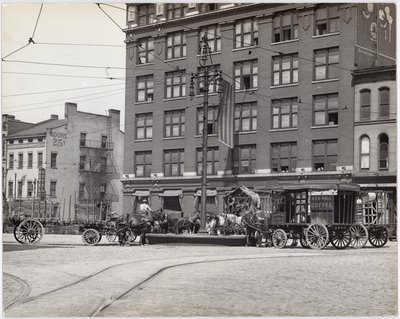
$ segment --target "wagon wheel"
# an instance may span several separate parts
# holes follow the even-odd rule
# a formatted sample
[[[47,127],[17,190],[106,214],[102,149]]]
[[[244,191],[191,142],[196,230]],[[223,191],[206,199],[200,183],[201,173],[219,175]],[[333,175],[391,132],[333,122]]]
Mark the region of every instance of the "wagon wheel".
[[[136,240],[137,236],[132,230],[127,230],[126,235],[126,237],[129,244],[130,242],[130,244],[134,242]]]
[[[310,247],[307,242],[306,238],[303,236],[302,236],[300,240],[300,243],[303,248],[310,248]]]
[[[383,247],[386,243],[388,240],[388,232],[386,228],[382,227],[371,227],[369,231],[369,242],[375,247]]]
[[[108,241],[111,242],[115,242],[116,238],[117,238],[116,233],[116,231],[114,230],[109,230],[107,231],[106,231],[105,235]]]
[[[95,229],[91,228],[89,228],[84,231],[82,235],[82,239],[85,245],[93,246],[97,244],[101,239],[100,233]]]
[[[313,249],[321,249],[325,247],[329,242],[329,234],[328,230],[325,225],[319,224],[311,224],[306,230],[306,236],[307,244]]]
[[[351,233],[349,228],[337,227],[332,227],[331,232],[331,237],[330,241],[332,245],[333,246],[337,249],[344,249],[348,247],[351,241]]]
[[[274,247],[277,248],[283,248],[286,246],[287,240],[287,236],[286,232],[282,229],[276,229],[273,233],[272,238],[272,242]]]
[[[350,245],[353,247],[357,249],[359,248],[363,248],[366,244],[368,240],[368,231],[364,225],[360,224],[356,224],[350,227],[351,237],[351,241]]]
[[[33,219],[27,219],[23,221],[20,224],[14,228],[14,236],[17,241],[22,244],[37,244],[42,238],[44,234],[44,228],[42,224],[38,221]]]

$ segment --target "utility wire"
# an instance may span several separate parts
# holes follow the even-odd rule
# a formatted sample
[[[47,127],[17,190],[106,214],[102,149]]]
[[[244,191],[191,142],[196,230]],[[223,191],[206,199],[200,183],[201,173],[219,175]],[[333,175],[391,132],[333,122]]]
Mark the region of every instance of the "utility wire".
[[[41,15],[43,6],[43,4],[42,2],[40,9],[36,22],[33,33],[32,34],[31,39],[33,40],[34,38],[34,34],[35,36],[36,29],[38,25],[39,19]]]
[[[18,72],[14,72],[4,71],[3,74],[11,74],[28,75],[47,76],[62,77],[81,78],[93,78],[98,79],[117,80],[125,80],[125,78],[105,77],[88,76],[82,75],[68,75],[52,74],[38,73]]]
[[[94,44],[76,43],[72,43],[54,42],[35,42],[36,45],[45,45],[64,46],[79,46],[98,47],[111,47],[124,48],[127,46],[123,45],[119,45],[101,44]]]
[[[101,11],[117,26],[122,32],[124,32],[123,28],[120,27],[117,22],[110,17],[101,7],[101,4],[100,3],[96,3],[96,4]]]

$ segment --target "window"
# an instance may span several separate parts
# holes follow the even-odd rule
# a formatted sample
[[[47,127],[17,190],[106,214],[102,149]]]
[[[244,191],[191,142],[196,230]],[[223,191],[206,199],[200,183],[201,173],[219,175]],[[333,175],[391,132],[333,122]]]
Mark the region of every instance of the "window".
[[[33,153],[29,152],[31,153],[28,153],[28,169],[33,167]]]
[[[79,183],[79,193],[78,195],[79,199],[84,199],[85,197],[85,183]]]
[[[235,132],[257,131],[257,103],[245,103],[241,104],[235,104],[234,122]]]
[[[297,116],[298,108],[298,98],[287,98],[289,99],[272,100],[272,129],[296,128],[298,121],[298,114]]]
[[[152,124],[153,126],[153,114],[151,113],[147,113],[143,114],[136,114],[136,139],[151,139],[152,137],[153,129]]]
[[[258,86],[258,64],[257,60],[253,60],[249,61],[237,62],[234,64],[235,68],[235,90],[241,90],[256,89]]]
[[[275,14],[273,21],[274,33],[274,42],[289,41],[287,40],[298,39],[299,35],[299,31],[298,12],[283,12]]]
[[[298,83],[298,53],[295,54],[285,55],[273,57],[273,85],[278,85],[291,84]]]
[[[185,71],[183,70],[181,71],[169,72],[165,74],[166,80],[166,98],[170,98],[183,97],[186,95],[186,78]]]
[[[174,59],[184,57],[186,57],[186,37],[183,31],[178,32],[170,33],[167,36],[167,48],[166,52],[167,54],[166,59]]]
[[[138,40],[137,53],[137,64],[142,64],[154,62],[154,43],[153,39],[150,37],[148,38],[143,38]]]
[[[369,89],[365,89],[360,91],[360,119],[361,121],[366,120],[370,120],[371,100],[371,92]]]
[[[136,10],[136,6],[132,5],[130,6],[128,6],[127,13],[127,18],[128,22],[136,20],[135,19]]]
[[[271,169],[273,173],[284,173],[293,172],[296,170],[297,152],[297,143],[283,143],[281,144],[272,144],[271,157]]]
[[[27,184],[27,197],[32,197],[33,195],[33,183],[32,181],[28,181]]]
[[[150,177],[152,169],[152,152],[150,151],[144,151],[140,152],[135,152],[135,176],[138,177]]]
[[[218,170],[219,156],[219,152],[218,147],[207,148],[207,175],[217,175]],[[200,149],[197,149],[197,175],[202,175],[202,149],[198,148]]]
[[[166,111],[164,114],[164,120],[165,126],[164,137],[173,137],[184,136],[185,134],[185,110],[177,110],[173,111]]]
[[[100,163],[100,168],[102,172],[106,172],[107,168],[107,157],[102,157]]]
[[[154,4],[142,4],[137,6],[138,18],[137,16],[138,21],[138,25],[145,25],[150,24],[155,22],[154,17]]]
[[[38,138],[38,142],[43,142],[43,138]]]
[[[325,140],[313,141],[313,166],[315,171],[335,171],[337,163],[337,148],[338,150],[337,139],[333,140]]]
[[[86,156],[84,155],[82,156],[80,156],[80,160],[79,167],[80,170],[85,170],[86,158]]]
[[[234,148],[233,174],[254,174],[256,166],[256,145],[244,145]]]
[[[56,197],[56,183],[58,182],[54,181],[50,181],[50,197]]]
[[[389,88],[385,87],[379,89],[379,118],[389,118],[390,113],[389,112],[389,92],[390,92]]]
[[[51,153],[51,168],[53,169],[57,168],[57,153]]]
[[[14,154],[10,153],[9,156],[9,169],[14,169]]]
[[[258,26],[257,22],[254,18],[250,18],[248,19],[240,20],[235,23],[235,48],[239,48],[258,45]]]
[[[187,11],[187,3],[170,3],[168,4],[167,5],[167,19],[169,20],[173,19],[177,19],[185,16]]]
[[[322,95],[314,96],[313,100],[314,114],[314,126],[323,125],[338,125],[338,93],[335,94]]]
[[[148,76],[143,76],[137,77],[137,81],[136,86],[137,84],[136,97],[136,101],[139,102],[153,101],[153,84],[154,86],[153,79],[153,75],[146,75]]]
[[[19,183],[18,184],[17,197],[20,198],[22,197],[22,193],[23,181],[21,180],[17,182]]]
[[[86,144],[86,139],[87,133],[81,132],[80,135],[80,146],[85,146]]]
[[[217,134],[218,128],[218,107],[216,106],[210,106],[209,105],[208,110],[207,132],[208,135],[213,134]],[[203,133],[203,117],[204,111],[203,113],[203,108],[198,108],[197,111],[197,130],[196,134],[200,135],[201,134]]]
[[[108,144],[108,139],[106,135],[102,135],[101,138],[101,148],[107,148]]]
[[[360,150],[361,148],[360,157],[360,166],[362,170],[368,170],[370,167],[370,140],[368,136],[363,136],[360,141]]]
[[[388,159],[389,153],[389,148],[388,150],[389,144],[389,140],[387,135],[385,134],[381,134],[379,137],[379,170],[387,170],[389,167],[389,157]]]
[[[22,139],[18,139],[18,143],[21,143],[19,144],[23,143],[24,140]]]
[[[220,25],[210,25],[212,26],[208,26],[200,28],[199,39],[199,53],[200,51],[200,45],[201,41],[205,35],[207,37],[209,48],[210,46],[211,53],[216,52],[220,52],[221,50],[221,30]]]
[[[10,139],[9,142],[9,144],[14,144],[14,140],[12,139]]]
[[[213,76],[215,75],[217,70],[219,70],[220,66],[221,65],[213,65],[208,67],[208,72],[211,77],[209,77],[209,81],[208,92],[211,93],[217,93],[218,91],[218,82],[216,78]],[[204,68],[198,68],[198,72],[199,76],[197,82],[197,94],[203,94],[204,84],[203,78],[204,76]]]
[[[338,66],[339,62],[339,48],[337,47],[335,48],[316,50],[314,52],[314,71],[315,69],[314,78],[316,80],[334,79],[338,78],[339,72]]]
[[[164,176],[181,176],[183,175],[184,167],[184,150],[182,149],[178,149],[176,150],[165,150],[164,153]]]
[[[18,156],[18,169],[22,169],[23,167],[23,153],[19,153]]]
[[[315,35],[322,35],[337,32],[339,32],[340,20],[339,16],[338,5],[321,5],[316,9],[315,18]]]
[[[37,166],[38,168],[42,168],[43,164],[43,154],[42,152],[38,152],[37,155]]]
[[[32,143],[33,141],[33,139],[31,137],[29,140],[28,138],[28,143]]]
[[[8,184],[8,197],[13,197],[14,185],[12,181],[9,181]]]
[[[204,13],[212,11],[218,10],[219,6],[219,4],[217,3],[199,3],[199,9],[200,13]]]

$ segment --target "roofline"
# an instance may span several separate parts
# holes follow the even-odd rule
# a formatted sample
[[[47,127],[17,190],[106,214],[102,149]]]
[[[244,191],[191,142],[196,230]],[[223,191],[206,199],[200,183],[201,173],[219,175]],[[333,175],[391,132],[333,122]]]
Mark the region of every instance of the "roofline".
[[[394,72],[396,72],[396,65],[392,65],[388,66],[380,66],[367,68],[359,69],[355,70],[352,72],[353,76],[366,75],[372,73]]]

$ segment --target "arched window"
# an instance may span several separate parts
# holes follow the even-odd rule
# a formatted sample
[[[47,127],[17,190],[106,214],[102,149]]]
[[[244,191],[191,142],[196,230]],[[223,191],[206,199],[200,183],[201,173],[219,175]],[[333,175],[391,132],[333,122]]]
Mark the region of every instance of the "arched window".
[[[371,91],[368,89],[364,89],[360,91],[360,119],[361,121],[366,120],[370,120],[371,98]]]
[[[363,170],[368,170],[370,167],[370,140],[368,136],[363,136],[360,141],[360,168]]]
[[[389,166],[389,157],[388,159],[389,153],[389,140],[387,135],[385,134],[381,134],[379,137],[379,170],[387,170]]]
[[[389,107],[390,97],[389,98],[390,93],[390,89],[386,87],[383,87],[379,89],[379,118],[389,118],[389,111],[390,111]]]

